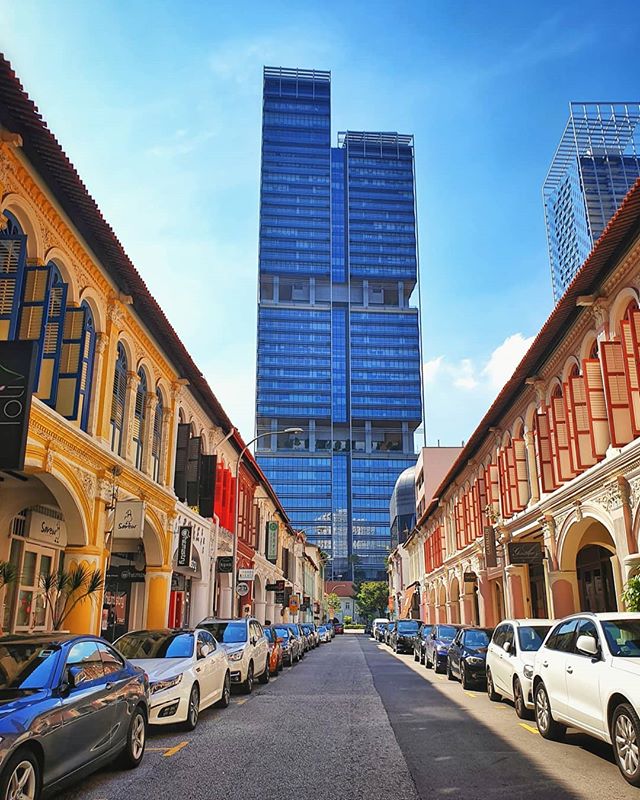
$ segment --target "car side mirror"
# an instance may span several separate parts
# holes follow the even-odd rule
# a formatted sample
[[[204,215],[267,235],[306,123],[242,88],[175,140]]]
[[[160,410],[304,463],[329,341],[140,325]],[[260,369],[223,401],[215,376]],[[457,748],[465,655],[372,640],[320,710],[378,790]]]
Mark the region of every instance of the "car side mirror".
[[[199,656],[198,654],[198,659],[202,659],[209,655],[211,651],[211,649],[209,645],[208,644],[204,644],[200,649]]]
[[[503,648],[505,652],[509,654],[511,650],[511,642],[509,641],[505,641],[503,645]]]
[[[72,666],[67,669],[67,673],[66,682],[69,689],[76,688],[83,683],[84,674],[84,670],[80,667]]]
[[[580,635],[577,640],[576,647],[579,652],[594,657],[598,655],[598,645],[596,640],[594,637],[586,635]]]

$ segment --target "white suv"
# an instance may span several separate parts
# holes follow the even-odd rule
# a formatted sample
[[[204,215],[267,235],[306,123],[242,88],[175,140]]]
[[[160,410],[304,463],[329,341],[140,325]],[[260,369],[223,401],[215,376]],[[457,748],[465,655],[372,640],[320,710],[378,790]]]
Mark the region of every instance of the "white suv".
[[[200,622],[197,627],[209,631],[226,652],[229,662],[231,683],[239,686],[244,693],[251,693],[255,677],[263,684],[268,683],[270,678],[269,667],[269,655],[268,642],[261,624],[258,620],[253,618],[235,619],[224,619],[208,618]]]
[[[490,699],[496,701],[504,697],[513,701],[516,713],[521,720],[531,718],[533,707],[532,686],[533,666],[535,655],[553,624],[553,620],[541,619],[512,619],[501,622],[494,631],[487,652],[486,662],[487,690]]]
[[[640,786],[640,613],[583,613],[566,618],[555,625],[536,655],[534,665],[533,686],[536,722],[540,734],[547,739],[560,739],[569,725],[612,744],[617,764],[625,779],[634,786]]]

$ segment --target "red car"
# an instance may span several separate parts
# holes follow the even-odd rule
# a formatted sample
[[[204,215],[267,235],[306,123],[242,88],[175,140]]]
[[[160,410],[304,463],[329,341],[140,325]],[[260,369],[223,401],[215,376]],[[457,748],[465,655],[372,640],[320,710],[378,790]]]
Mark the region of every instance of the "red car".
[[[344,634],[344,626],[342,623],[338,622],[334,622],[334,630],[336,634]]]

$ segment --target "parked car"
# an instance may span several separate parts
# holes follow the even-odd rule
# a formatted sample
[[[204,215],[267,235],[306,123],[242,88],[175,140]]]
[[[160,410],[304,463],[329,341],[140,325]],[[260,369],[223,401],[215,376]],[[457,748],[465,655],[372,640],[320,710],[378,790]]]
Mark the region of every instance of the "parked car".
[[[413,646],[414,654],[414,660],[424,664],[426,642],[429,635],[433,628],[433,625],[429,623],[423,623],[420,627],[414,638]]]
[[[383,625],[385,626],[388,622],[388,618],[377,618],[373,620],[372,627],[372,634],[373,638],[379,641],[380,640],[378,636],[379,627]]]
[[[394,621],[390,621],[384,630],[383,636],[383,640],[385,644],[390,645],[390,639],[392,635],[395,628],[396,622]]]
[[[468,689],[475,685],[486,682],[486,654],[493,630],[493,628],[468,627],[459,630],[448,650],[446,672],[450,681],[456,678],[460,680],[464,689]]]
[[[613,745],[615,760],[624,778],[633,786],[640,786],[640,637],[640,613],[580,613],[564,619],[553,627],[536,654],[533,671],[533,689],[537,729],[545,739],[560,739],[569,725]]]
[[[145,671],[149,676],[151,700],[149,722],[154,725],[171,724],[181,721],[189,731],[195,728],[202,710],[216,703],[223,707],[229,706],[230,688],[230,672],[227,656],[207,631],[189,629],[165,630],[144,630],[129,632],[115,641],[114,646],[120,654]]]
[[[389,644],[395,653],[412,652],[413,648],[413,640],[419,629],[420,625],[420,620],[404,619],[397,621],[389,638]]]
[[[309,644],[309,649],[315,649],[319,644],[319,640],[317,634],[315,625],[312,623],[308,623],[300,623],[300,626]]]
[[[283,664],[291,667],[295,663],[299,661],[301,657],[302,646],[298,638],[289,628],[282,625],[275,625],[274,628],[280,645],[281,645],[283,657]]]
[[[264,633],[261,623],[255,618],[234,619],[224,619],[208,618],[199,623],[198,628],[208,630],[226,652],[230,663],[230,675],[232,684],[238,685],[243,693],[251,693],[256,676],[260,683],[267,684],[270,678],[269,667],[269,654],[268,641]]]
[[[334,622],[333,625],[335,632],[336,635],[340,634],[344,634],[344,627],[343,623],[339,622]]]
[[[436,673],[444,672],[446,667],[449,647],[461,627],[460,625],[444,624],[436,624],[429,635],[425,648],[425,666],[428,668],[434,667]]]
[[[320,639],[320,643],[331,643],[331,633],[326,625],[322,625],[318,627],[318,632]]]
[[[276,675],[283,667],[283,650],[277,634],[273,626],[266,625],[264,628],[265,635],[268,641],[269,655],[269,669],[272,676]]]
[[[383,622],[378,622],[375,627],[374,632],[374,638],[379,642],[384,643],[385,641],[386,633],[389,622],[386,620]]]
[[[136,768],[144,756],[149,710],[149,688],[147,676],[113,649],[111,645],[98,637],[57,634],[18,635],[0,637],[0,683],[2,710],[0,729],[0,797],[38,800],[42,794],[55,795],[66,785],[116,759],[126,768]]]
[[[373,627],[373,623],[371,620],[367,620],[365,624],[363,634],[371,636],[372,634]]]
[[[299,656],[298,660],[302,659],[309,648],[308,640],[307,639],[298,623],[281,623],[280,627],[286,627],[289,631],[297,640],[299,647]]]
[[[531,718],[533,707],[532,685],[533,667],[535,656],[553,623],[550,619],[512,619],[501,622],[494,631],[487,653],[486,663],[487,691],[490,699],[496,701],[504,697],[513,701],[517,716],[522,719]]]

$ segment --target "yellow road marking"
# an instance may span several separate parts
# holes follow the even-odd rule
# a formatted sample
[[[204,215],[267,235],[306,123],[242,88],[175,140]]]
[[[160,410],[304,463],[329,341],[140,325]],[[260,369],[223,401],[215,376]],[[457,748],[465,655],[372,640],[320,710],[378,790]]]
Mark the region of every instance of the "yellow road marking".
[[[247,702],[247,698],[243,698],[245,699],[239,699],[235,701],[235,704],[238,705],[242,705]]]
[[[188,745],[188,741],[184,741],[167,750],[163,753],[163,757],[170,757],[174,755]]]
[[[145,749],[146,752],[164,752],[166,749],[166,747],[151,747],[147,746]]]
[[[518,722],[519,725],[530,733],[539,735],[539,732],[537,728],[522,722]]]
[[[470,697],[473,698],[477,697],[477,694],[471,691],[466,691],[465,689],[465,694]]]

